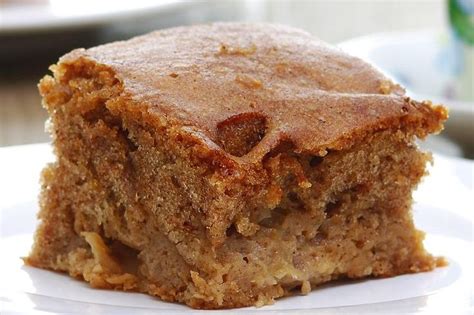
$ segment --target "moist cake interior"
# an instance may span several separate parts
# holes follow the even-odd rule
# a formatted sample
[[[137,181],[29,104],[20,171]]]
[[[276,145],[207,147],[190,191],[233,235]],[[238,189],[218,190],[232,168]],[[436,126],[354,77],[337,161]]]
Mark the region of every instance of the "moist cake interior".
[[[228,176],[208,164],[205,156],[199,156],[200,148],[163,122],[149,115],[130,99],[122,96],[123,85],[109,68],[84,59],[72,64],[55,66],[55,78],[47,77],[39,84],[45,105],[51,116],[50,126],[58,159],[44,170],[40,217],[41,223],[36,234],[36,244],[26,262],[30,265],[63,271],[89,282],[93,287],[142,291],[169,301],[180,301],[196,308],[214,308],[269,304],[275,298],[300,292],[307,293],[316,285],[338,278],[382,277],[429,270],[444,262],[427,254],[422,245],[423,233],[414,228],[411,215],[411,192],[425,173],[425,165],[431,156],[419,151],[414,144],[415,135],[421,132],[409,124],[405,130],[385,130],[365,135],[344,150],[330,150],[322,156],[294,151],[292,143],[283,141],[263,158],[261,165],[247,182],[226,182]],[[251,153],[265,135],[267,118],[257,113],[252,113],[222,125],[215,143],[238,160]],[[219,209],[235,209],[219,223],[210,218],[209,208],[219,215]]]

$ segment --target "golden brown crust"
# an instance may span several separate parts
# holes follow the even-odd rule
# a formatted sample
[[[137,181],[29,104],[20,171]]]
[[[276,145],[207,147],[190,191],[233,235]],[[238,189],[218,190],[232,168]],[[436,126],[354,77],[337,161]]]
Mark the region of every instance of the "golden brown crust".
[[[324,155],[327,149],[343,149],[373,130],[406,128],[411,130],[420,137],[441,130],[441,122],[447,118],[446,109],[412,101],[406,97],[402,88],[394,84],[368,64],[320,41],[303,31],[284,26],[263,24],[217,23],[216,24],[182,27],[159,31],[125,41],[113,43],[85,50],[79,48],[61,59],[61,63],[73,63],[79,58],[86,58],[109,67],[123,84],[125,95],[138,104],[147,104],[147,110],[150,114],[166,119],[169,123],[181,126],[199,141],[219,143],[219,125],[240,115],[258,115],[266,118],[266,131],[264,137],[250,153],[240,158],[230,157],[240,162],[258,163],[265,155],[284,141],[293,143],[295,151]]]

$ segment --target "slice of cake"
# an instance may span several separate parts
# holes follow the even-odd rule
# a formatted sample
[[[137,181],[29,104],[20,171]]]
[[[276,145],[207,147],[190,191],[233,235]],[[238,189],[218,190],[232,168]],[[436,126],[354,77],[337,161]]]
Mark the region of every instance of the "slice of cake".
[[[43,103],[51,117],[50,127],[58,160],[44,169],[39,225],[31,255],[24,260],[30,265],[64,272],[90,283],[92,287],[145,292],[167,301],[178,301],[195,308],[227,308],[272,303],[275,298],[299,292],[306,293],[321,283],[341,278],[384,277],[431,270],[444,262],[427,254],[422,245],[423,233],[415,229],[411,214],[412,192],[424,174],[430,155],[417,150],[415,140],[440,131],[448,113],[443,107],[410,100],[401,89],[363,61],[347,55],[299,30],[275,25],[223,23],[209,25],[175,28],[89,49],[78,49],[64,56],[52,69],[54,76],[46,76],[39,85]]]

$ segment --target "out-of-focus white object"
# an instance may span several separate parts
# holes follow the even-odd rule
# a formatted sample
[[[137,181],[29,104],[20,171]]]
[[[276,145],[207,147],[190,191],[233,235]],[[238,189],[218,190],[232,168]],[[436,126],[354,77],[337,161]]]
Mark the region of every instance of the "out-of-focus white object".
[[[274,304],[260,308],[245,308],[213,312],[213,314],[254,314],[260,312],[267,314],[342,314],[380,313],[401,314],[469,314],[473,303],[472,284],[474,267],[472,202],[474,162],[462,159],[450,158],[434,155],[434,164],[430,169],[430,176],[426,178],[415,193],[414,218],[416,226],[428,233],[424,244],[431,253],[445,256],[450,265],[430,272],[399,276],[391,278],[371,279],[326,285],[316,289],[307,295],[281,299]],[[185,306],[167,302],[142,294],[93,289],[84,283],[59,273],[24,266],[20,258],[28,254],[33,240],[33,233],[37,223],[36,214],[38,210],[39,173],[46,163],[55,160],[48,143],[22,146],[0,148],[0,190],[2,194],[0,201],[0,250],[2,254],[0,273],[0,296],[2,312],[31,314],[37,312],[43,314],[55,313],[134,314],[148,314],[161,311],[170,314],[195,313]]]
[[[423,30],[414,32],[396,32],[375,34],[349,40],[339,44],[340,48],[352,55],[359,57],[369,62],[395,81],[399,83],[407,89],[407,94],[417,100],[431,100],[436,103],[441,103],[447,106],[450,112],[450,117],[445,125],[447,129],[442,133],[460,144],[465,151],[474,152],[474,103],[453,99],[452,87],[455,78],[451,72],[446,70],[449,66],[449,41],[448,37],[433,30]]]
[[[148,16],[159,13],[164,13],[197,4],[190,1],[176,0],[93,0],[31,0],[27,1],[11,0],[2,0],[0,3],[0,34],[6,34],[24,32],[92,26],[113,22],[119,22],[123,19],[139,18],[144,16]]]

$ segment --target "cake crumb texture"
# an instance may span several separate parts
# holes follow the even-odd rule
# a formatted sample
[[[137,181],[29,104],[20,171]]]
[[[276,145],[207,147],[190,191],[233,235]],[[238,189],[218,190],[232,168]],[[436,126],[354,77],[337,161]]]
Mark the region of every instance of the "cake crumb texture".
[[[51,119],[50,129],[57,159],[43,169],[39,219],[34,246],[25,264],[65,272],[97,288],[143,292],[167,301],[184,303],[194,308],[211,309],[266,305],[283,296],[308,293],[322,283],[345,278],[385,277],[431,270],[446,263],[442,258],[433,257],[423,249],[423,233],[415,228],[411,214],[412,192],[426,172],[425,166],[432,158],[417,148],[415,140],[440,131],[448,113],[444,107],[407,98],[402,88],[359,59],[349,56],[297,29],[267,24],[218,23],[158,31],[126,41],[72,51],[51,68],[53,75],[44,77],[38,86]]]

